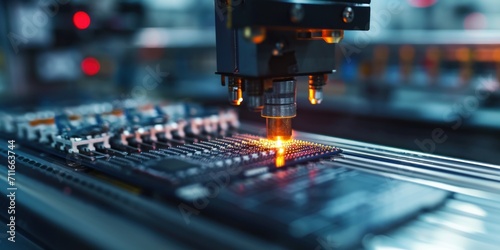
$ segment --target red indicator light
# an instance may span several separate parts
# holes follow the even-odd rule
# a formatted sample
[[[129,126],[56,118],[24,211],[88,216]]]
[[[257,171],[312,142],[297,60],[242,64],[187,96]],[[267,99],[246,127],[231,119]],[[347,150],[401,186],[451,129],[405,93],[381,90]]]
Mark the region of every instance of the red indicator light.
[[[100,70],[100,64],[98,60],[92,57],[88,57],[84,59],[81,64],[81,68],[84,73],[85,74],[89,76],[93,76],[97,74]]]
[[[91,21],[90,16],[85,12],[83,11],[79,11],[75,13],[73,17],[73,22],[75,26],[76,27],[81,30],[86,29],[90,26]]]
[[[408,0],[410,5],[414,6],[412,7],[422,8],[426,8],[431,6],[435,4],[436,4],[437,0]]]

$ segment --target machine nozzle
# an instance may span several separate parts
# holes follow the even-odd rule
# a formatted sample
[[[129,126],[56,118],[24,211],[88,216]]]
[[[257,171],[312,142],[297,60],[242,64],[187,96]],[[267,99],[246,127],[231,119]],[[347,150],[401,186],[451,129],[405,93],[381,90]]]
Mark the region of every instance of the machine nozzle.
[[[245,90],[247,94],[247,106],[250,111],[254,112],[258,112],[262,111],[264,103],[263,82],[259,79],[249,79],[247,80],[246,81],[246,88]]]
[[[323,100],[323,87],[326,83],[327,79],[327,75],[319,74],[321,75],[313,75],[309,76],[309,100],[311,104],[315,105],[320,104]]]
[[[319,104],[322,102],[323,98],[323,91],[322,87],[314,87],[310,86],[309,89],[309,99],[310,103],[314,105]]]
[[[241,78],[229,78],[228,89],[228,98],[231,105],[238,106],[243,102],[243,93],[242,82]]]
[[[271,140],[289,140],[292,136],[292,118],[296,116],[296,79],[281,79],[279,80],[275,80],[265,87],[264,98],[264,105],[261,116],[266,118],[266,122],[267,138]]]
[[[274,141],[286,141],[291,139],[292,137],[292,119],[290,118],[266,118],[266,122],[267,138]]]

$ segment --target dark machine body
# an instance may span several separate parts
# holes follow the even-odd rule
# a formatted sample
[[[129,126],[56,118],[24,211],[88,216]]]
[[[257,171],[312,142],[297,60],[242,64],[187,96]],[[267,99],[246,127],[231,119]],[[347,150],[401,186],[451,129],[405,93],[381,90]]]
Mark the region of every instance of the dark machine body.
[[[369,46],[349,63],[338,69],[357,76],[343,83],[340,74],[335,75],[322,107],[318,114],[304,108],[303,122],[310,130],[339,137],[292,130],[292,118],[297,115],[297,85],[304,82],[310,104],[321,104],[327,77],[338,67],[335,54],[346,30],[367,31],[370,27],[371,0],[215,0],[215,31],[203,18],[214,9],[204,1],[118,1],[118,7],[81,9],[80,2],[67,1],[52,21],[69,25],[74,11],[87,11],[92,21],[87,30],[71,30],[74,40],[58,31],[53,47],[23,45],[8,66],[21,73],[12,78],[12,89],[29,90],[36,98],[27,100],[10,93],[0,104],[0,237],[0,249],[325,249],[497,249],[500,244],[500,166],[463,159],[470,155],[487,160],[483,151],[496,145],[481,141],[473,144],[457,139],[441,124],[431,124],[421,129],[427,137],[415,136],[419,114],[442,116],[426,98],[439,91],[438,100],[448,99],[451,93],[435,86],[420,93],[419,98],[405,92],[418,86],[390,86],[403,90],[395,106],[384,106],[380,99],[390,97],[378,88],[384,66],[409,78],[413,60],[428,55],[424,47],[416,49],[407,44],[433,41],[427,34],[437,34],[426,30],[404,38],[400,45],[383,46],[401,41],[390,35],[382,44]],[[77,86],[73,84],[80,72],[77,66],[75,77],[60,85],[35,78],[26,86],[21,79],[33,77],[28,70],[40,53],[62,50],[57,41],[67,41],[67,48],[101,62],[101,70],[94,75],[86,75]],[[246,112],[221,106],[219,93],[211,92],[215,65],[233,105],[245,103],[250,111],[259,112],[267,121],[266,127],[245,119]],[[457,158],[385,146],[391,142],[410,141],[441,149],[445,137],[460,144],[453,150]],[[406,124],[388,118],[376,124],[352,116],[356,112],[369,114],[405,114]],[[201,22],[200,30],[166,27],[165,23],[177,23],[184,16],[177,12],[185,2],[184,22]],[[136,93],[125,87],[138,79],[146,79],[140,87],[146,94],[134,99],[119,92]],[[17,1],[1,1],[0,8],[15,20]],[[451,58],[471,52],[465,46],[450,50],[444,46],[429,51],[446,51]],[[140,25],[151,13],[167,18],[167,22]],[[135,48],[127,51],[113,42],[122,42],[131,33]],[[430,53],[433,75],[440,68],[437,53]],[[187,101],[178,89],[199,94],[193,102]],[[27,7],[64,1],[22,1]],[[205,7],[195,18],[188,2]],[[345,103],[341,98],[358,97],[359,92],[370,97],[366,100],[355,99]],[[99,46],[107,52],[120,52],[113,56],[99,58]],[[480,112],[480,108],[468,119],[459,113],[465,127]],[[469,58],[460,62],[466,74],[471,67]],[[383,143],[366,143],[375,136],[385,137]],[[457,95],[461,101],[479,90],[471,88],[468,95]],[[497,113],[483,109],[485,117],[497,117]],[[164,9],[141,6],[146,3],[162,5]],[[1,23],[0,32],[16,32]],[[399,63],[391,54],[401,57],[402,68],[391,65]],[[124,36],[114,37],[108,25]],[[72,68],[61,62],[60,72]],[[44,66],[52,67],[53,62],[41,60]],[[48,96],[52,89],[64,94]],[[461,127],[453,133],[468,134]],[[120,76],[112,80],[104,76],[115,74]],[[455,42],[467,36],[450,37]],[[495,55],[493,46],[485,55]],[[134,69],[146,75],[133,75]],[[478,39],[473,47],[485,41]],[[452,1],[436,1],[443,5]],[[418,1],[397,1],[406,4]],[[98,3],[114,1],[86,1]],[[94,11],[101,8],[110,12]]]
[[[309,76],[309,99],[312,104],[320,104],[323,97],[322,88],[326,83],[327,75],[334,72],[335,52],[334,44],[343,40],[344,30],[370,30],[370,0],[336,1],[332,0],[316,1],[288,1],[266,0],[244,1],[223,1],[215,0],[216,22],[217,72],[222,78],[222,85],[226,85],[226,77],[230,104],[239,105],[243,102],[243,90],[247,90],[247,106],[252,111],[261,111],[261,116],[267,119],[267,134],[269,139],[290,139],[292,131],[291,118],[296,117],[296,76]]]

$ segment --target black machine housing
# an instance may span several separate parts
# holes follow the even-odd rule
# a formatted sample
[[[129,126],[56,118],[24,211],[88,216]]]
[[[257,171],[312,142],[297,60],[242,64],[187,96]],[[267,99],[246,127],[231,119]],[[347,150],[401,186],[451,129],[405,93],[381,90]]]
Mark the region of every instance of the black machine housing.
[[[217,52],[217,73],[224,76],[250,78],[270,78],[306,75],[329,74],[334,68],[334,57],[335,47],[332,41],[326,42],[334,36],[339,41],[343,36],[343,30],[370,30],[370,0],[345,0],[341,1],[325,0],[302,0],[298,1],[286,0],[215,0]]]

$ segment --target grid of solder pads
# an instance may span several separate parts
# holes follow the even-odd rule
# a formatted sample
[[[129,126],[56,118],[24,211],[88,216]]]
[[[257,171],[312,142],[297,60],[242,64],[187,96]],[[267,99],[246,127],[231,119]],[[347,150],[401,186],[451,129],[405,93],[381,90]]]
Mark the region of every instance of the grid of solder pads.
[[[220,110],[208,112],[203,108],[197,107],[196,115],[192,115],[193,106],[153,105],[134,105],[122,112],[115,109],[99,112],[74,115],[76,111],[46,119],[52,123],[35,123],[22,117],[9,116],[13,126],[3,126],[3,129],[9,128],[9,134],[18,136],[20,142],[38,150],[43,149],[47,152],[59,157],[65,157],[70,166],[81,165],[130,181],[137,181],[143,184],[152,179],[157,183],[176,185],[205,181],[209,173],[235,168],[243,175],[253,175],[288,167],[304,162],[327,158],[340,154],[342,150],[332,146],[292,139],[288,141],[273,141],[251,134],[242,134],[238,127],[239,123],[236,113],[230,110]]]

